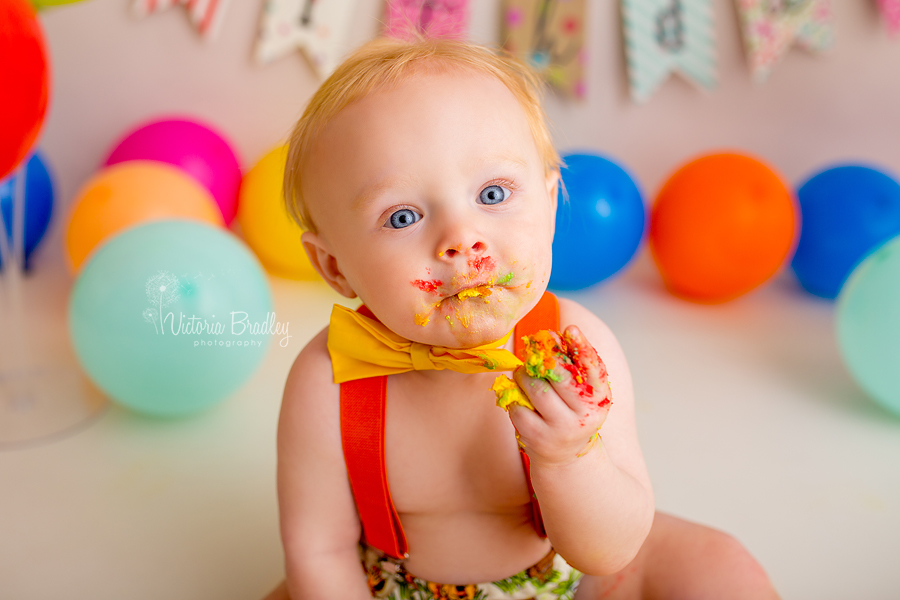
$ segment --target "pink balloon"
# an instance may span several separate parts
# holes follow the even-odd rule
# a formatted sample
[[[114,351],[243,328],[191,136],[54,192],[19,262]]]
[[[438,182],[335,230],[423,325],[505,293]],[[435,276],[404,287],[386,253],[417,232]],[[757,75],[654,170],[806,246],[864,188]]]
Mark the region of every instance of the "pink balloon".
[[[192,119],[177,119],[157,120],[141,126],[130,133],[116,145],[105,162],[105,166],[132,160],[151,160],[170,164],[180,168],[210,191],[221,211],[226,227],[236,215],[238,194],[242,175],[238,158],[234,149],[224,136],[209,126]]]

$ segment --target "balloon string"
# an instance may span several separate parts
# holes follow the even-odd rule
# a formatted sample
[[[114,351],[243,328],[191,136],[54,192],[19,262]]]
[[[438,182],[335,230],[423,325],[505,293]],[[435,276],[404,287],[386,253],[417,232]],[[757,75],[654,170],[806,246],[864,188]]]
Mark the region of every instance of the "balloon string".
[[[15,372],[20,370],[28,361],[28,351],[24,334],[24,325],[22,271],[24,267],[24,230],[25,160],[16,174],[12,190],[13,210],[11,227],[12,245],[8,242],[5,218],[0,209],[0,249],[4,253],[2,275],[5,280],[3,287],[7,293],[8,305],[6,310],[0,309],[0,323],[2,331],[0,347],[0,352],[7,355],[3,357],[2,366]]]
[[[27,164],[31,157],[27,157],[22,161],[14,181],[13,198],[12,257],[17,268],[24,272],[25,262],[25,211],[26,175]]]
[[[0,265],[2,265],[2,271],[0,271],[0,276],[2,276],[4,272],[8,272],[12,263],[12,258],[11,249],[7,239],[8,231],[12,231],[12,223],[10,223],[8,229],[7,227],[6,220],[2,210],[0,210]],[[12,193],[15,195],[15,188]]]

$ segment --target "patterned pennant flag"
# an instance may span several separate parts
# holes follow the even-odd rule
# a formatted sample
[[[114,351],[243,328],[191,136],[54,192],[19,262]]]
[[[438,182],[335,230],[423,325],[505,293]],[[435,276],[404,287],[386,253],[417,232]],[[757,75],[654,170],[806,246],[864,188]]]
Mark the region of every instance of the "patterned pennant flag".
[[[878,0],[882,14],[886,21],[891,34],[896,35],[900,32],[900,0]]]
[[[324,79],[334,71],[345,51],[344,40],[354,13],[355,0],[265,0],[255,53],[257,60],[263,64],[271,62],[289,52],[301,48],[319,76]]]
[[[467,35],[469,14],[469,0],[387,0],[384,34],[389,37],[406,38],[415,31],[429,37],[444,37],[464,39]]]
[[[587,55],[584,49],[584,28],[586,9],[586,0],[504,0],[502,14],[504,49],[529,62],[556,88],[573,97],[583,98],[587,92],[583,74]]]
[[[775,64],[794,43],[812,52],[822,52],[831,48],[834,42],[832,23],[832,12],[830,0],[737,0],[746,51],[754,80],[761,82],[766,80]]]
[[[717,86],[717,72],[711,0],[624,0],[622,9],[631,94],[635,102],[645,102],[674,70],[708,90]]]
[[[186,7],[190,20],[204,39],[211,39],[218,29],[228,0],[134,0],[133,9],[137,15],[142,17],[168,8],[175,5],[181,5]]]

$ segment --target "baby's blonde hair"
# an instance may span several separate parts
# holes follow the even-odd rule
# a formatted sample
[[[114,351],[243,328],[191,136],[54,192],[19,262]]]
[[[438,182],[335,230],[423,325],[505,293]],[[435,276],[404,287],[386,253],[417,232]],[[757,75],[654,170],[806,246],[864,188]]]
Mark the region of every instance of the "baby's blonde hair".
[[[450,39],[418,37],[412,40],[378,38],[364,45],[351,54],[320,87],[313,96],[291,134],[283,184],[285,202],[289,215],[305,230],[316,232],[316,226],[311,217],[300,187],[302,169],[317,136],[336,115],[350,104],[383,87],[393,85],[421,69],[431,72],[440,72],[455,68],[496,77],[513,93],[523,108],[547,174],[562,167],[562,160],[554,147],[540,100],[545,85],[539,75],[526,64],[504,51]]]

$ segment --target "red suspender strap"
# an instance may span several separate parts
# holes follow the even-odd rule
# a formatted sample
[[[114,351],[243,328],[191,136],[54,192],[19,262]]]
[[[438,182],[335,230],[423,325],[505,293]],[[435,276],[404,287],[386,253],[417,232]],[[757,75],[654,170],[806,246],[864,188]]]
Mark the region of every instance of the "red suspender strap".
[[[517,357],[524,360],[524,347],[523,337],[544,329],[559,330],[559,308],[557,299],[551,292],[545,292],[538,304],[516,325],[514,336],[514,352]],[[547,537],[543,522],[539,505],[532,486],[530,472],[530,463],[529,458],[525,451],[520,447],[520,454],[525,472],[528,489],[531,500],[533,524],[538,534],[542,537]]]
[[[387,480],[385,454],[385,419],[387,376],[381,376],[340,383],[340,416],[342,445],[350,483],[363,530],[363,537],[366,543],[395,558],[403,559],[407,552],[407,542],[398,515],[391,498]],[[367,316],[373,316],[363,305],[359,311]]]
[[[386,474],[386,464],[384,451],[386,391],[387,377],[381,376],[342,383],[340,387],[340,413],[342,444],[351,487],[363,529],[363,537],[368,544],[395,558],[403,559],[407,551],[407,542],[396,510],[391,499]]]

